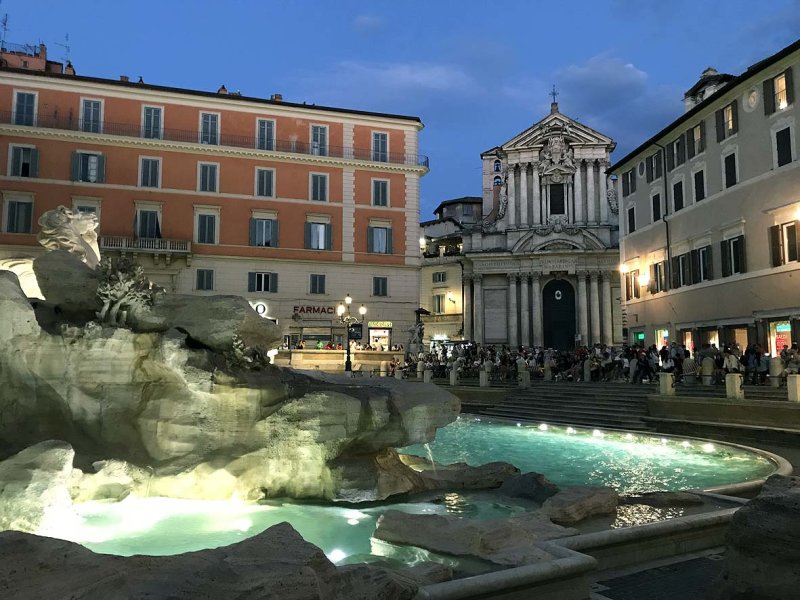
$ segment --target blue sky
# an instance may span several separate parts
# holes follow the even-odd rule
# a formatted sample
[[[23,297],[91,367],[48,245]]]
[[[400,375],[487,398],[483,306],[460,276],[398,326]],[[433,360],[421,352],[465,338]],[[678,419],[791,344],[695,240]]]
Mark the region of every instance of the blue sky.
[[[423,179],[421,219],[429,219],[440,200],[466,195],[480,195],[480,153],[507,140],[548,114],[551,85],[558,87],[561,111],[614,138],[618,144],[614,157],[619,158],[682,113],[682,96],[708,65],[735,74],[800,37],[800,0],[604,0],[566,2],[461,0],[335,0],[136,0],[79,1],[1,0],[0,13],[9,13],[7,41],[17,43],[46,42],[52,57],[62,58],[64,35],[69,33],[72,60],[79,74],[112,78],[141,75],[150,83],[215,91],[221,84],[247,95],[262,97],[281,92],[287,100],[420,116],[426,125],[421,135],[421,152],[431,157],[431,172]]]

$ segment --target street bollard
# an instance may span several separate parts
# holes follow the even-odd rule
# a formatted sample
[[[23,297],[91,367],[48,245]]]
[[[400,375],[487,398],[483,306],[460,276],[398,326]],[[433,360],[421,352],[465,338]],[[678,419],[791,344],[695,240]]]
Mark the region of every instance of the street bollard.
[[[725,375],[726,397],[730,399],[740,400],[745,398],[744,390],[742,386],[743,380],[743,375],[739,373],[729,373]]]
[[[381,361],[380,366],[380,377],[387,377],[389,372],[389,365],[388,361]]]
[[[664,372],[659,372],[659,394],[663,396],[675,396],[675,378],[674,373]]]
[[[789,374],[787,377],[788,401],[792,402],[800,402],[800,374]]]
[[[771,358],[769,364],[769,383],[770,387],[777,388],[781,386],[781,377],[783,373],[784,367],[782,359],[776,356]]]
[[[703,358],[701,365],[701,380],[703,385],[708,386],[713,385],[713,374],[716,367],[715,362],[713,358],[706,356],[708,357]]]
[[[451,386],[455,386],[457,385],[458,375],[457,370],[454,366],[450,371],[449,377]]]
[[[425,364],[420,360],[417,364],[417,379],[422,379],[423,377],[424,372],[425,368]]]
[[[433,373],[432,369],[425,369],[423,372],[423,382],[426,383],[431,383],[432,379],[432,375]]]
[[[521,389],[526,389],[530,388],[531,384],[530,371],[526,369],[519,371],[518,378],[518,387]]]

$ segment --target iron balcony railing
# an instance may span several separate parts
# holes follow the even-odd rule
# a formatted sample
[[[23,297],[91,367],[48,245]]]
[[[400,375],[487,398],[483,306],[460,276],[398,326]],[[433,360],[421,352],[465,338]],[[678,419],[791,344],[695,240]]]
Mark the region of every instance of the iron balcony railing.
[[[56,114],[48,115],[34,115],[27,113],[8,111],[0,111],[0,123],[93,133],[149,139],[158,139],[168,141],[253,149],[271,152],[312,155],[414,166],[429,167],[429,158],[423,155],[387,152],[369,149],[324,145],[296,140],[277,140],[251,136],[233,135],[210,130],[188,130],[146,127],[132,123],[120,123],[90,119],[80,119]]]
[[[191,253],[191,243],[187,240],[182,240],[155,238],[138,238],[123,236],[100,236],[99,245],[101,249],[108,250],[163,253],[167,252],[172,253],[181,253],[186,254]]]

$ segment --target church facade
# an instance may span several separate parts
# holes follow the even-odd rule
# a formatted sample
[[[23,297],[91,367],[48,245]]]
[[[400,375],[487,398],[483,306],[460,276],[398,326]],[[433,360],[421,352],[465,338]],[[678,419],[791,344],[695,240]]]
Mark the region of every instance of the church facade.
[[[560,113],[554,101],[549,115],[504,144],[483,153],[483,221],[463,234],[464,338],[483,343],[549,347],[567,350],[582,345],[622,343],[623,319],[621,306],[618,203],[615,190],[605,175],[615,143],[612,139]]]

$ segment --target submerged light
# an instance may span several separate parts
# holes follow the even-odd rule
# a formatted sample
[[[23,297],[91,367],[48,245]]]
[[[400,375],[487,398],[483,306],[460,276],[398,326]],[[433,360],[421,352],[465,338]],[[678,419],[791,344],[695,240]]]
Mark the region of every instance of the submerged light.
[[[683,441],[681,445],[685,448],[688,448],[692,445],[687,441]]]
[[[715,449],[714,445],[710,443],[707,443],[702,446],[703,451],[707,453],[712,453],[716,450]]]
[[[548,429],[548,425],[545,423],[541,423],[538,427],[539,430],[542,431],[547,431]]]
[[[594,429],[592,433],[593,437],[602,438],[603,438],[605,434],[601,431],[597,429]]]
[[[634,440],[634,436],[630,433],[627,433],[625,436],[625,440],[628,441],[632,441]]]
[[[331,552],[327,554],[327,557],[334,563],[338,562],[346,558],[347,554],[341,549],[335,548]]]
[[[568,434],[575,434],[576,432],[576,430],[572,427],[567,427],[566,432]]]

